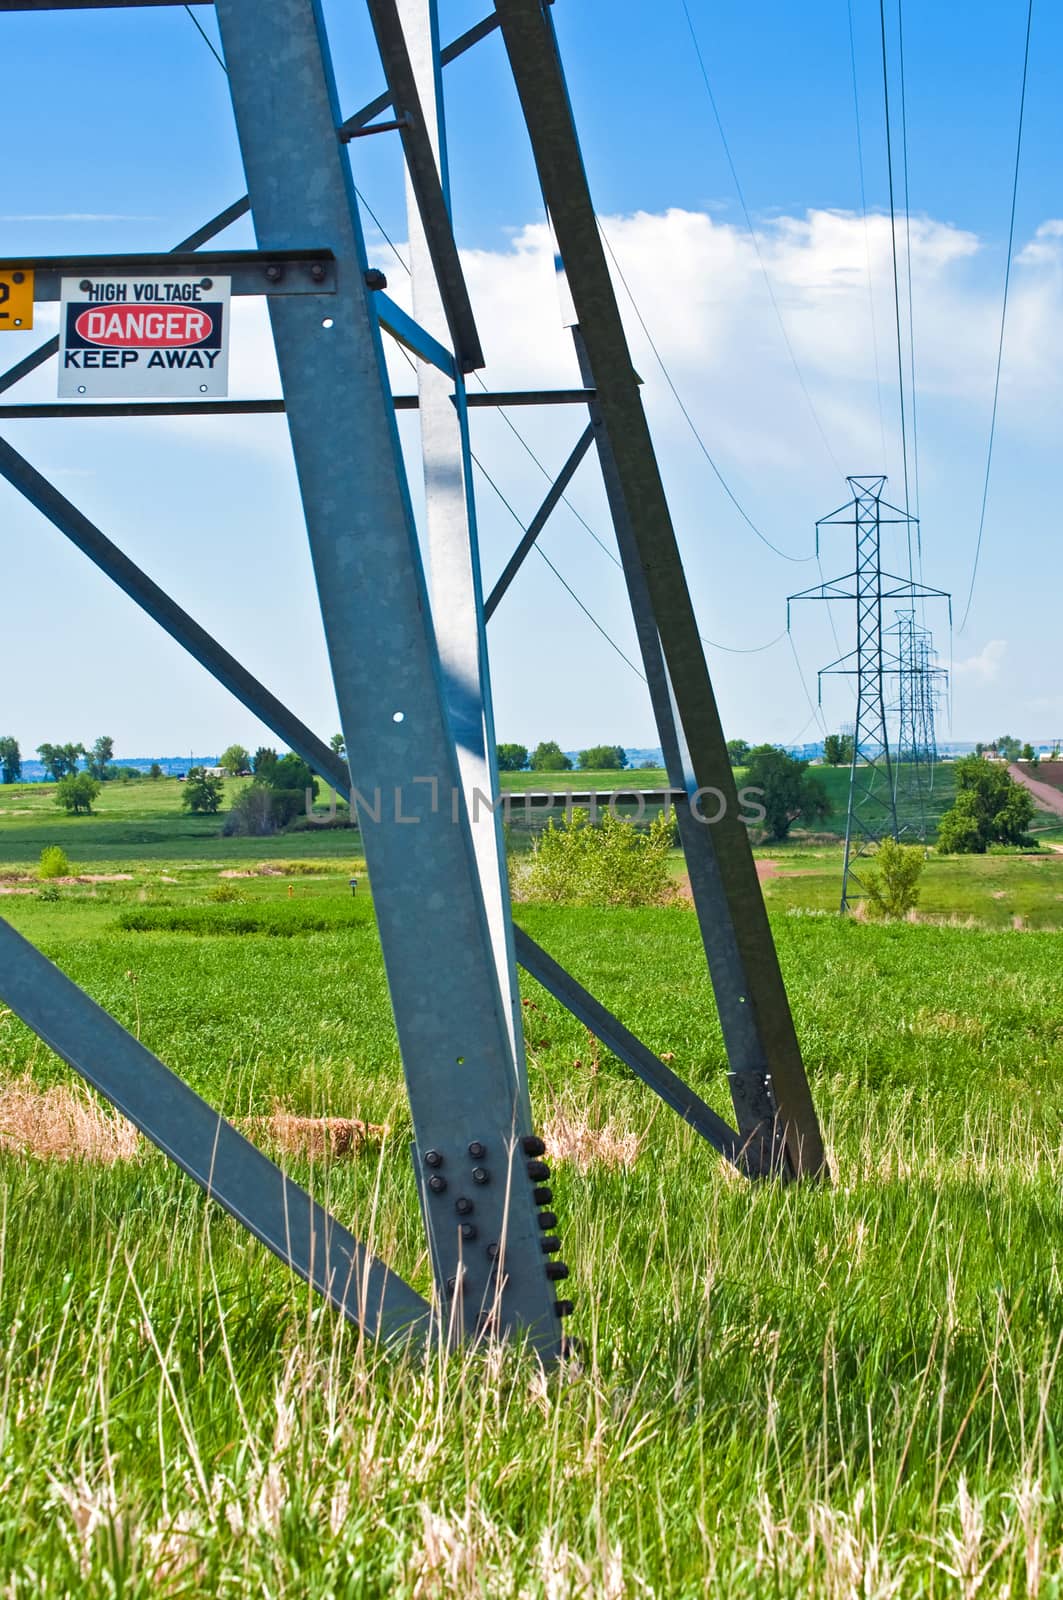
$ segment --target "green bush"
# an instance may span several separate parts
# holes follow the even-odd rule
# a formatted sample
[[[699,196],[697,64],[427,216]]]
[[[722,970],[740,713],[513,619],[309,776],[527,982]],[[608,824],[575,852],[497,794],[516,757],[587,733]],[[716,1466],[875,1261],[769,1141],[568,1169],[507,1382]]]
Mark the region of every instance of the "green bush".
[[[880,843],[874,857],[874,864],[864,875],[868,906],[878,916],[896,918],[903,917],[919,903],[919,881],[924,865],[924,853],[919,847],[902,845],[891,837],[885,837]]]
[[[55,883],[45,883],[38,892],[36,897],[39,901],[50,902],[58,902],[62,897],[59,888]]]
[[[43,880],[69,876],[71,872],[69,860],[64,850],[58,846],[49,846],[42,849],[38,869],[38,877]]]
[[[518,898],[576,905],[638,906],[662,904],[674,898],[675,886],[669,870],[669,855],[674,842],[674,819],[660,813],[644,831],[607,811],[598,823],[592,825],[588,811],[576,808],[559,827],[552,819],[535,842],[530,856],[520,862],[515,873],[515,890]]]
[[[98,795],[101,787],[99,781],[86,772],[67,774],[59,780],[55,794],[55,803],[73,814],[91,814],[93,801]]]

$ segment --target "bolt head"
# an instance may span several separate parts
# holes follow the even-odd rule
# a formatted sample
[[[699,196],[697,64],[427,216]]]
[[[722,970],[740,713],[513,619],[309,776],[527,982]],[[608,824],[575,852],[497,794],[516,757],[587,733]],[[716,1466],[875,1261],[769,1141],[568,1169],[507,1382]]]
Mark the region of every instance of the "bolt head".
[[[80,281],[79,286],[80,291],[85,292],[89,292],[92,288],[91,280],[85,279]]]
[[[527,1155],[533,1157],[540,1157],[545,1154],[546,1147],[544,1142],[539,1136],[524,1136],[521,1141],[522,1150]]]
[[[462,1196],[457,1199],[455,1203],[455,1209],[459,1215],[468,1215],[472,1213],[474,1208],[473,1202],[466,1197]]]
[[[570,1300],[557,1300],[555,1303],[555,1312],[559,1318],[563,1318],[572,1314],[575,1308],[574,1303]]]
[[[561,1248],[561,1240],[555,1236],[543,1237],[540,1241],[542,1251],[547,1254],[555,1254],[559,1252]]]
[[[550,1168],[545,1162],[536,1159],[527,1162],[527,1171],[529,1178],[536,1182],[548,1180],[550,1176]]]
[[[489,1183],[489,1175],[486,1169],[481,1167],[477,1167],[472,1170],[471,1175],[474,1183],[481,1185]]]
[[[313,281],[319,282],[323,280],[325,275],[325,269],[323,263],[315,262],[310,265],[310,275]]]
[[[424,1165],[433,1169],[443,1166],[443,1156],[438,1150],[430,1149],[424,1154]]]
[[[433,1174],[428,1181],[428,1188],[434,1193],[439,1194],[445,1191],[447,1186],[446,1178],[439,1174]]]
[[[479,1160],[486,1156],[487,1151],[484,1143],[475,1139],[468,1146],[468,1155],[475,1160]]]
[[[534,1188],[533,1195],[533,1200],[536,1206],[541,1206],[548,1205],[553,1199],[553,1190],[548,1187],[542,1186]]]
[[[537,1218],[540,1229],[547,1231],[557,1226],[558,1218],[552,1211],[541,1211]]]
[[[384,273],[378,269],[371,268],[365,272],[364,279],[367,287],[371,290],[385,290],[387,287],[387,279]]]
[[[477,1228],[472,1223],[464,1223],[460,1225],[459,1233],[463,1241],[470,1242],[476,1239],[477,1235]]]
[[[271,263],[265,267],[265,275],[269,281],[274,282],[279,281],[282,275],[282,269],[277,263]]]
[[[500,1253],[500,1244],[496,1241],[492,1241],[487,1245],[486,1250],[487,1256],[492,1260],[497,1259]]]
[[[569,1268],[565,1263],[556,1261],[551,1261],[546,1264],[545,1270],[548,1280],[556,1281],[566,1279],[569,1275]]]

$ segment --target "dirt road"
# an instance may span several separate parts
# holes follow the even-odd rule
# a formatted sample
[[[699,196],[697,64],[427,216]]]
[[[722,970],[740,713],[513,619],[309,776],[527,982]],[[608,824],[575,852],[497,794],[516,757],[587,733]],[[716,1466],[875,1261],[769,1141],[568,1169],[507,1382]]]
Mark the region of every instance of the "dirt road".
[[[1033,777],[1027,769],[1012,763],[1008,769],[1012,778],[1027,788],[1035,798],[1039,807],[1043,810],[1063,818],[1063,791]]]

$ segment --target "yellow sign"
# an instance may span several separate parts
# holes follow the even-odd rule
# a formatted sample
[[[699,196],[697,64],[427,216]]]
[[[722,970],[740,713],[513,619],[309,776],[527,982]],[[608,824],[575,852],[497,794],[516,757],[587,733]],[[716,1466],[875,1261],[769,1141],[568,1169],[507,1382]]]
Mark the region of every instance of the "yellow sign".
[[[0,331],[27,331],[33,328],[34,274],[31,269],[0,270]]]

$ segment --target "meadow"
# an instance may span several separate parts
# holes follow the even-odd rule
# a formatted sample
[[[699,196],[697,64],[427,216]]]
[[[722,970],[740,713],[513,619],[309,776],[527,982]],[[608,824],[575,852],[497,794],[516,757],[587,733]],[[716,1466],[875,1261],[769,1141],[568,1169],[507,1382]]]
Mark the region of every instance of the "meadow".
[[[400,1360],[374,1351],[95,1100],[13,1016],[0,1009],[0,1315],[0,1581],[6,1595],[577,1596],[1058,1596],[1063,1578],[1063,1487],[1057,1369],[1063,1338],[1063,931],[1063,853],[928,863],[922,922],[880,925],[835,917],[838,845],[813,839],[763,853],[782,869],[763,883],[831,1160],[829,1185],[752,1187],[733,1173],[532,981],[522,977],[533,1101],[550,1148],[578,1350],[550,1374],[514,1348]],[[42,793],[0,791],[0,911],[188,1081],[281,1155],[290,1170],[424,1293],[430,1288],[408,1151],[410,1129],[373,915],[355,832],[320,830],[262,840],[222,839],[217,819],[180,817],[175,784],[107,786],[98,817],[65,819]],[[518,920],[720,1110],[728,1111],[722,1047],[692,911],[683,903],[640,910],[519,905]],[[362,1119],[377,1130],[350,1155],[277,1144],[277,1114]],[[42,847],[58,842],[73,861],[71,877],[45,886],[31,876]]]

